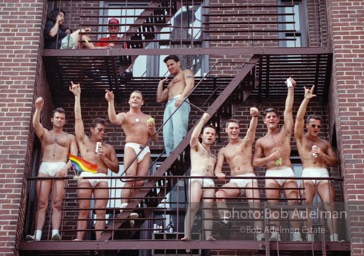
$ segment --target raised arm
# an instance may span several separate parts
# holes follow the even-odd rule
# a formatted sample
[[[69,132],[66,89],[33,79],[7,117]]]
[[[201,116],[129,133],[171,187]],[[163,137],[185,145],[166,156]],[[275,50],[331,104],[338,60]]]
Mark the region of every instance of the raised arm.
[[[252,107],[251,109],[250,107],[250,114],[252,117],[250,123],[250,125],[247,131],[246,135],[244,139],[244,145],[249,146],[247,145],[251,145],[254,143],[256,131],[257,125],[258,123],[259,111],[256,107]]]
[[[288,90],[285,104],[284,117],[284,124],[286,136],[291,137],[292,132],[294,123],[293,118],[293,112],[294,94],[294,90],[296,83],[292,78],[288,78],[286,84],[287,82],[287,90]]]
[[[198,146],[200,142],[199,141],[199,137],[201,133],[203,127],[207,122],[210,118],[210,116],[208,113],[204,113],[199,121],[193,130],[192,135],[191,133],[190,145],[191,149],[197,150],[197,146]]]
[[[313,93],[315,87],[314,85],[309,89],[305,87],[304,88],[304,98],[299,108],[297,113],[296,120],[294,128],[294,135],[297,143],[302,143],[302,139],[304,138],[304,122],[305,124],[304,118],[307,108],[308,105],[311,98],[316,97]]]
[[[44,100],[42,97],[38,97],[35,102],[35,110],[32,121],[35,132],[38,138],[41,139],[46,131],[46,130],[42,125],[40,122],[40,116],[42,109],[44,105]]]
[[[75,98],[74,112],[75,116],[75,132],[76,140],[79,144],[79,146],[84,145],[85,134],[84,129],[84,124],[82,118],[81,109],[81,105],[80,101],[81,97],[81,91],[80,84],[75,84],[72,81],[69,90],[74,94]]]
[[[117,115],[115,110],[114,99],[114,95],[112,91],[106,90],[105,97],[105,98],[108,102],[108,116],[111,123],[118,125],[122,125],[123,122],[125,118],[123,114],[121,114],[121,113]]]
[[[168,99],[168,89],[163,89],[164,84],[167,80],[168,79],[167,77],[165,78],[160,80],[158,84],[156,97],[156,101],[159,103],[166,102]]]

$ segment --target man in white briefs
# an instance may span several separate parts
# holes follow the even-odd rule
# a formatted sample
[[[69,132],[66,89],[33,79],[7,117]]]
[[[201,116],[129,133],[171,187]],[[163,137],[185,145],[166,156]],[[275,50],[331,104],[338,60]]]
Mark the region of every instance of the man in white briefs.
[[[108,202],[109,194],[107,175],[109,169],[115,173],[119,173],[119,162],[113,146],[103,141],[106,135],[107,129],[106,131],[107,124],[105,119],[99,118],[93,119],[89,128],[90,136],[86,135],[81,110],[81,89],[80,84],[75,84],[71,81],[70,91],[74,94],[75,98],[74,113],[75,111],[75,134],[81,157],[82,158],[92,164],[97,164],[98,168],[96,174],[89,172],[82,172],[80,176],[83,178],[78,180],[79,214],[77,224],[77,236],[76,241],[80,241],[84,239],[85,231],[87,228],[87,221],[90,211],[90,203],[92,196],[96,202],[94,206],[96,215],[96,221],[95,226],[96,232],[96,240],[99,240],[106,225],[105,217],[106,215],[106,207]],[[95,147],[99,144],[98,148]]]
[[[215,175],[220,179],[225,179],[225,175],[222,170],[225,159],[230,167],[230,175],[236,177],[245,177],[241,179],[235,178],[224,184],[216,193],[216,198],[219,215],[221,219],[220,225],[225,229],[223,233],[228,232],[231,227],[231,220],[229,220],[227,212],[226,198],[236,198],[241,196],[245,192],[250,207],[255,209],[259,207],[260,202],[258,185],[252,164],[252,149],[255,138],[256,129],[258,121],[259,110],[253,106],[250,110],[251,120],[250,125],[244,138],[240,140],[239,136],[240,130],[239,125],[239,121],[235,119],[228,120],[226,124],[225,131],[228,136],[229,143],[224,147],[219,150],[217,164],[215,170]],[[254,226],[254,230],[257,230],[256,234],[256,240],[261,241],[264,237],[264,233],[261,221],[255,221]],[[253,214],[253,216],[259,217],[259,214]]]
[[[268,129],[266,135],[256,141],[253,162],[253,167],[266,167],[266,177],[280,177],[276,179],[265,179],[266,195],[269,204],[275,205],[279,203],[280,193],[280,188],[283,187],[287,200],[288,206],[294,206],[298,204],[298,189],[294,173],[291,167],[290,155],[291,151],[291,139],[294,125],[293,114],[294,90],[296,83],[292,78],[288,78],[286,82],[288,92],[286,98],[284,114],[284,123],[280,130],[278,124],[280,119],[275,109],[269,108],[265,110],[264,123]],[[289,210],[291,227],[293,229],[292,236],[292,241],[302,241],[300,229],[300,224],[298,219],[298,215],[296,210]],[[280,221],[272,221],[274,231],[271,232],[270,241],[280,241]],[[272,216],[278,216],[280,211],[272,209]]]
[[[203,222],[203,227],[205,230],[205,240],[215,240],[212,235],[212,230],[213,224],[212,220],[213,216],[212,209],[214,202],[213,198],[215,191],[215,185],[213,179],[213,173],[216,162],[216,157],[211,151],[211,147],[216,139],[216,128],[210,125],[203,127],[211,117],[208,113],[204,113],[200,120],[193,130],[190,141],[191,172],[191,176],[201,176],[198,178],[190,178],[188,197],[188,207],[185,218],[184,229],[184,236],[181,240],[187,241],[191,239],[191,233],[196,214],[198,210],[201,199],[202,197],[204,221]],[[201,137],[201,143],[199,140]]]
[[[328,168],[337,166],[338,162],[334,150],[329,142],[318,137],[321,127],[321,117],[317,115],[308,115],[305,123],[304,118],[309,102],[313,97],[317,97],[313,93],[315,86],[312,86],[311,89],[304,87],[305,92],[304,97],[297,114],[294,131],[296,141],[303,168],[302,177],[307,178],[312,177],[313,179],[306,179],[301,181],[301,184],[305,189],[302,196],[306,199],[306,204],[311,205],[314,197],[317,192],[323,203],[326,211],[330,212],[332,214],[327,214],[327,223],[330,234],[330,241],[337,243],[338,239],[337,220],[332,213],[334,209],[335,195],[333,184],[329,180],[317,179],[319,180],[313,178],[319,178],[329,177]],[[312,218],[308,211],[306,225],[307,233],[306,235],[307,241],[314,241],[314,232],[312,232]],[[304,134],[304,126],[306,127],[308,133]]]
[[[156,133],[155,122],[151,116],[143,113],[141,109],[144,102],[142,92],[138,91],[133,91],[131,94],[128,102],[130,107],[129,111],[116,114],[114,102],[114,96],[113,92],[106,90],[105,98],[108,102],[108,115],[111,123],[121,126],[126,136],[125,141],[126,142],[124,152],[124,167],[126,172],[126,176],[140,176],[140,179],[126,179],[121,194],[121,199],[122,203],[121,208],[125,208],[130,200],[135,196],[143,185],[145,180],[143,177],[147,177],[150,165],[150,149],[147,143],[151,138],[155,143],[158,138],[158,134]],[[130,218],[138,218],[138,213],[131,213]]]
[[[44,100],[42,97],[38,97],[35,102],[35,110],[32,121],[35,133],[39,139],[41,143],[42,154],[41,163],[39,170],[38,177],[63,177],[67,176],[67,170],[71,167],[71,163],[68,159],[68,155],[69,153],[77,155],[78,151],[77,144],[74,136],[63,131],[64,126],[66,122],[66,116],[63,108],[56,108],[53,112],[51,120],[52,126],[52,130],[47,130],[40,122],[40,117],[44,104]],[[60,240],[61,238],[59,231],[61,223],[62,209],[62,205],[65,192],[65,180],[61,179],[57,179],[53,180],[49,179],[38,180],[36,185],[37,203],[36,225],[34,235],[27,235],[25,240],[33,240],[37,241],[41,240],[43,226],[44,226],[49,195],[52,190],[52,214],[51,218],[52,226],[52,240]]]

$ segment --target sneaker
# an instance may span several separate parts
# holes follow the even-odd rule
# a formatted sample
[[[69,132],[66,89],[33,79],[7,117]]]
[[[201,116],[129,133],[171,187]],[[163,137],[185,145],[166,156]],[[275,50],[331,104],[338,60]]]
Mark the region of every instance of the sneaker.
[[[232,224],[231,222],[225,222],[222,220],[221,220],[217,223],[219,223],[219,227],[221,236],[225,239],[230,239],[231,234],[231,230]]]
[[[59,233],[54,234],[51,239],[51,240],[56,241],[62,240],[61,239],[61,237]]]
[[[314,234],[307,234],[306,237],[307,241],[310,242],[314,242]]]
[[[301,237],[301,233],[299,232],[294,232],[293,235],[293,239],[291,240],[295,242],[299,241],[303,241]]]
[[[30,235],[26,235],[25,240],[28,241],[35,241],[35,236],[33,235],[34,236]]]
[[[264,241],[265,237],[265,234],[264,233],[260,233],[256,235],[256,240],[259,241]]]
[[[270,237],[269,240],[270,241],[281,241],[280,236],[281,235],[277,232],[272,232]]]
[[[339,234],[331,234],[330,237],[330,242],[339,242],[338,235]]]

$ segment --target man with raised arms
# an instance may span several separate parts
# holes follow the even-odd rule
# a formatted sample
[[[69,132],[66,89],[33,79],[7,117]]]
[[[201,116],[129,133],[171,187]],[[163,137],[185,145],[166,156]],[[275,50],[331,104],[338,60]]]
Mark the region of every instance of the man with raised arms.
[[[71,167],[71,163],[68,159],[68,155],[69,153],[77,155],[78,150],[76,141],[74,136],[63,131],[64,126],[66,122],[66,116],[63,108],[56,108],[53,112],[51,119],[52,129],[48,130],[44,128],[40,121],[40,117],[44,104],[44,100],[42,97],[38,97],[35,102],[35,111],[33,117],[33,125],[35,133],[40,140],[41,144],[42,154],[38,177],[65,177],[67,174],[67,170]],[[25,240],[41,240],[43,226],[44,226],[49,195],[52,190],[52,214],[51,218],[52,226],[52,240],[60,240],[61,238],[59,231],[61,223],[62,209],[62,205],[65,192],[65,180],[61,179],[46,179],[42,180],[38,180],[36,186],[36,192],[38,201],[37,205],[36,224],[34,235],[27,235]]]
[[[298,150],[302,163],[303,168],[302,175],[305,178],[311,177],[314,179],[306,179],[301,181],[301,184],[305,189],[302,196],[304,198],[307,205],[311,205],[314,197],[317,192],[323,203],[326,211],[330,212],[327,219],[328,228],[330,232],[330,241],[338,241],[337,219],[333,215],[335,197],[335,193],[333,185],[329,180],[317,180],[313,178],[317,177],[318,178],[329,177],[328,168],[337,166],[338,162],[334,151],[329,142],[318,137],[321,127],[321,117],[317,115],[308,115],[305,123],[304,118],[309,102],[313,97],[317,97],[313,93],[315,86],[312,86],[311,89],[305,87],[304,98],[297,113],[294,131],[296,141]],[[314,235],[312,231],[312,220],[310,212],[308,210],[306,226],[307,232],[306,236],[307,241],[314,241]],[[306,127],[308,133],[304,134],[304,126]]]
[[[265,124],[267,128],[267,134],[263,137],[257,140],[253,159],[253,166],[258,167],[266,167],[266,177],[281,177],[276,179],[271,178],[265,179],[266,195],[269,204],[278,204],[280,196],[280,188],[283,187],[287,200],[289,206],[297,205],[298,201],[298,191],[294,173],[291,167],[290,155],[291,151],[291,139],[294,125],[293,118],[293,114],[294,88],[296,83],[292,78],[288,78],[286,82],[288,91],[285,104],[284,117],[284,123],[280,130],[278,124],[280,120],[276,110],[272,108],[265,109],[264,125]],[[293,241],[302,241],[300,230],[300,224],[295,210],[290,210],[291,227],[296,231],[292,233]],[[278,231],[280,228],[280,221],[271,221],[274,225],[274,231],[271,232],[270,241],[280,241],[280,235]],[[279,211],[272,210],[272,216],[279,216]]]
[[[80,152],[81,157],[85,160],[93,164],[97,164],[98,169],[96,174],[84,171],[81,174],[82,179],[78,180],[79,213],[77,225],[77,236],[76,240],[83,240],[85,232],[87,228],[87,221],[90,211],[90,202],[92,197],[94,198],[95,202],[94,206],[96,215],[96,222],[95,226],[96,234],[96,241],[100,238],[102,233],[105,228],[105,222],[106,208],[108,201],[109,193],[107,175],[109,169],[115,173],[119,173],[119,163],[113,146],[102,141],[106,135],[106,131],[107,124],[105,119],[99,118],[93,119],[90,128],[90,137],[85,134],[85,130],[81,112],[81,91],[80,84],[74,84],[72,81],[69,90],[75,95],[75,103],[74,107],[75,117],[75,133]],[[100,147],[96,148],[97,142],[101,143]]]
[[[217,164],[215,170],[215,175],[220,179],[225,179],[225,175],[222,171],[224,160],[226,160],[230,169],[230,175],[238,178],[230,179],[230,181],[222,186],[216,193],[216,198],[219,215],[221,219],[221,225],[226,228],[231,227],[231,222],[229,222],[229,214],[227,214],[226,198],[236,198],[241,196],[245,192],[250,207],[256,209],[259,207],[260,202],[258,185],[252,164],[252,149],[255,138],[256,129],[258,121],[259,110],[253,106],[250,110],[251,120],[250,125],[244,138],[240,140],[239,135],[240,130],[238,120],[234,119],[230,119],[226,124],[225,130],[228,135],[229,143],[224,147],[219,150]],[[255,221],[256,239],[260,242],[264,237],[261,221]],[[253,216],[258,218],[260,214],[253,214]]]
[[[123,129],[125,136],[124,165],[126,176],[139,176],[143,178],[135,179],[127,179],[121,193],[121,199],[122,203],[121,208],[125,208],[128,204],[129,200],[135,196],[144,184],[144,178],[148,173],[150,165],[150,149],[147,144],[151,138],[156,143],[158,136],[156,132],[155,123],[154,119],[150,115],[144,114],[141,110],[142,106],[144,103],[143,94],[139,91],[133,91],[130,96],[128,101],[130,108],[128,112],[123,112],[116,114],[114,103],[114,95],[112,91],[106,90],[105,98],[108,102],[108,114],[110,122],[117,125],[120,125]],[[132,213],[130,217],[133,218],[138,218],[138,213]]]
[[[203,226],[205,230],[205,240],[215,240],[212,236],[212,229],[213,225],[212,220],[213,216],[212,209],[214,202],[215,184],[212,178],[214,169],[216,162],[216,157],[211,151],[211,147],[216,139],[216,128],[210,125],[203,127],[211,117],[208,113],[204,113],[202,117],[194,129],[191,136],[190,142],[191,172],[191,176],[201,176],[190,179],[188,195],[188,209],[185,217],[184,230],[185,234],[181,240],[191,240],[191,232],[196,214],[198,210],[201,199],[202,197],[203,207],[203,213],[204,217]],[[201,143],[198,139],[201,138]]]

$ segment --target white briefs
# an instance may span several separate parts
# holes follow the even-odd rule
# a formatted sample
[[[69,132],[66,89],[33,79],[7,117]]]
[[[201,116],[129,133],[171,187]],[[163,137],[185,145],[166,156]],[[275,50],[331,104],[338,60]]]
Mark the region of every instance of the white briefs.
[[[208,178],[191,178],[190,180],[190,184],[192,184],[192,182],[196,181],[200,183],[201,187],[214,187],[215,185],[214,181],[212,180],[214,179]],[[196,176],[202,176],[204,175],[196,174],[191,174],[191,177]]]
[[[292,169],[293,168],[287,167],[283,169],[277,169],[279,170],[274,169],[270,169],[266,171],[266,177],[283,177],[281,178],[273,179],[281,186],[285,183],[286,179],[284,178],[288,178],[295,177],[294,173]]]
[[[97,179],[88,179],[86,178],[91,177],[104,177],[108,176],[104,173],[97,173],[85,172],[85,171],[81,173],[80,176],[81,177],[85,178],[89,181],[90,184],[93,188],[97,186],[98,183],[103,182],[108,182],[108,180],[106,179],[101,178]]]
[[[148,153],[150,153],[150,149],[149,146],[145,146],[143,149],[143,145],[137,143],[129,142],[125,144],[125,148],[128,147],[132,148],[137,156],[137,162],[139,163],[143,160],[144,156]],[[139,152],[142,151],[141,153]]]
[[[304,178],[311,177],[316,178],[320,178],[329,177],[329,174],[327,169],[325,168],[304,168],[302,172],[302,177]],[[317,185],[322,181],[324,180],[319,179],[321,180],[318,180],[312,179],[312,182],[316,185]],[[305,182],[307,180],[302,180],[302,182]]]
[[[240,188],[244,188],[250,183],[256,182],[257,184],[257,180],[253,178],[251,179],[240,179],[236,178],[234,179],[230,179],[229,183],[234,183]],[[247,174],[242,174],[234,176],[235,177],[255,177],[257,176],[253,173],[245,173]]]
[[[65,166],[66,166],[66,163],[64,162],[42,162],[39,168],[39,172],[43,173],[47,175],[49,176],[47,177],[55,177],[58,171]]]

